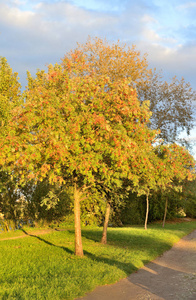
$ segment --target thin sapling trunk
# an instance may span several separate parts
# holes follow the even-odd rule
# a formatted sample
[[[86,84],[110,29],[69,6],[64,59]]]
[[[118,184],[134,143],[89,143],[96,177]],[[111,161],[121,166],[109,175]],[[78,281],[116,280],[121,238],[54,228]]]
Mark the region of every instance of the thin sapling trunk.
[[[106,244],[107,242],[107,230],[109,221],[110,211],[111,207],[109,202],[107,202],[106,206],[106,210],[104,223],[102,237],[101,242],[102,244]]]
[[[165,207],[164,216],[162,227],[166,226],[165,225],[166,218],[167,212],[168,201],[168,197],[166,197]]]
[[[145,226],[145,230],[147,230],[148,215],[149,213],[149,190],[146,195],[146,211]]]
[[[74,208],[75,226],[75,255],[78,256],[83,256],[83,250],[82,243],[81,228],[80,211],[80,192],[75,182],[74,191]]]

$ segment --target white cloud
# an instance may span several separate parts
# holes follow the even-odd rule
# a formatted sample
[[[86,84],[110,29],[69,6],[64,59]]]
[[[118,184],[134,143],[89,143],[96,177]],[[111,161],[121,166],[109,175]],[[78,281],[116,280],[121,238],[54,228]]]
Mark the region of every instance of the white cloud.
[[[120,0],[122,1],[116,0],[106,0],[108,1],[102,0],[98,0],[100,1],[94,0],[84,0],[86,1],[80,0],[72,0],[71,2],[75,5],[81,7],[85,8],[85,9],[93,11],[106,12],[117,12],[117,13],[121,12],[125,10],[125,5],[127,1],[125,0]]]
[[[6,56],[11,65],[18,69],[21,74],[25,74],[26,69],[35,70],[38,68],[44,68],[46,63],[54,63],[60,60],[67,51],[76,46],[76,42],[84,43],[89,35],[93,37],[98,36],[109,40],[116,41],[119,39],[129,45],[136,44],[137,48],[143,53],[147,52],[149,56],[150,65],[165,70],[168,74],[172,76],[176,75],[183,76],[194,84],[194,71],[196,68],[196,48],[195,44],[187,44],[187,36],[190,41],[193,37],[194,28],[188,27],[185,28],[179,27],[171,35],[173,23],[168,31],[163,22],[165,12],[160,10],[165,6],[156,6],[150,1],[146,4],[140,0],[133,4],[128,1],[115,1],[115,5],[120,8],[119,12],[115,10],[108,11],[114,2],[108,1],[105,6],[107,9],[100,11],[95,5],[93,10],[88,8],[90,4],[93,8],[93,2],[87,1],[86,7],[82,6],[83,1],[76,0],[82,5],[77,5],[76,1],[38,1],[12,0],[4,1],[0,0],[0,38],[2,42],[0,46],[1,55]],[[99,6],[101,2],[94,1]]]
[[[177,6],[178,9],[182,10],[186,9],[189,10],[196,7],[196,2],[190,2]]]
[[[180,80],[183,76],[185,79],[185,81],[190,82],[194,89],[196,89],[195,73],[196,65],[196,46],[186,45],[176,45],[176,47],[168,47],[158,43],[157,44],[153,43],[139,43],[139,49],[141,49],[143,53],[146,52],[148,53],[148,60],[151,66],[157,68],[157,70],[163,70],[163,73],[167,80],[169,80],[175,76],[177,76]]]
[[[26,4],[26,1],[24,0],[12,0],[12,3],[17,6],[20,6]]]
[[[31,20],[32,18],[35,14],[31,11],[22,11],[18,8],[14,7],[10,7],[6,5],[1,5],[0,14],[1,23],[2,23],[5,25],[11,26],[16,27],[14,26],[21,27],[26,26]]]
[[[94,12],[90,12],[82,8],[77,7],[65,1],[54,4],[41,2],[36,5],[33,11],[23,10],[18,7],[5,5],[0,3],[0,36],[2,43],[0,43],[0,51],[1,55],[6,57],[16,72],[17,70],[22,78],[23,86],[27,68],[35,74],[36,68],[45,68],[45,63],[54,63],[60,60],[68,50],[76,46],[76,42],[85,42],[89,34],[93,36],[99,35],[106,30],[106,36],[108,27],[108,33],[114,33],[114,28],[119,25],[115,16]]]

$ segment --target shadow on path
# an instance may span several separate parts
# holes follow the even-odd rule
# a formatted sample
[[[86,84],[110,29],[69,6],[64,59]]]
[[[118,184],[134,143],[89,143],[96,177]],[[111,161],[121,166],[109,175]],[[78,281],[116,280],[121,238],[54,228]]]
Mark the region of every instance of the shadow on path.
[[[190,234],[179,241],[171,250],[167,251],[161,256],[152,262],[149,263],[138,271],[126,278],[113,285],[98,287],[92,292],[83,297],[78,299],[83,300],[145,300],[149,299],[154,300],[196,300],[196,230]]]

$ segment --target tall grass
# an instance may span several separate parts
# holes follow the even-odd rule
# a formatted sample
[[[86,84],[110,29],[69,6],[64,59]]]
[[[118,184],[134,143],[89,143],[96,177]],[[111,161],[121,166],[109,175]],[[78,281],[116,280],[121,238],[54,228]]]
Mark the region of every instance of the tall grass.
[[[164,229],[159,225],[151,225],[147,231],[140,227],[120,228],[109,228],[108,233],[108,245],[104,245],[100,244],[102,229],[96,228],[84,229],[82,232],[83,238],[84,258],[79,258],[74,255],[74,230],[58,231],[54,231],[49,234],[35,236],[31,230],[29,237],[19,239],[1,240],[1,239],[9,236],[9,233],[0,236],[0,299],[15,299],[19,300],[40,299],[73,299],[83,295],[88,291],[92,290],[99,285],[111,284],[127,276],[158,256],[168,249],[183,236],[187,234],[196,228],[196,221],[176,224],[167,224]]]

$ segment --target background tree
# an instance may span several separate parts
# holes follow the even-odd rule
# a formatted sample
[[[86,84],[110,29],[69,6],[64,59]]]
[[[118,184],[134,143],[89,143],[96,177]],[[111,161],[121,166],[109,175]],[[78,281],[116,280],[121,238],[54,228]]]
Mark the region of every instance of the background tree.
[[[182,207],[187,217],[194,218],[196,218],[196,179],[195,179],[192,181],[185,180],[183,187],[182,200]]]
[[[104,187],[102,185],[100,193],[104,195],[103,196],[105,200],[105,212],[103,226],[103,230],[102,234],[101,243],[106,244],[107,242],[107,231],[111,214],[111,210],[117,209],[121,206],[123,205],[124,199],[125,198],[128,191],[127,187],[125,186],[124,185],[124,181],[121,181],[120,184],[121,185],[113,186],[112,189],[104,189]]]
[[[42,181],[29,180],[22,186],[20,186],[20,192],[24,197],[26,201],[26,213],[23,219],[24,221],[30,220],[35,226],[42,225],[47,226],[50,224],[54,224],[58,225],[67,216],[72,212],[72,206],[73,200],[71,197],[71,192],[70,187],[67,186],[65,191],[62,186],[57,185],[51,185],[47,179],[47,178]]]
[[[186,83],[184,79],[179,80],[175,77],[173,78],[171,83],[162,80],[161,75],[153,71],[146,81],[138,84],[137,87],[138,96],[141,101],[148,99],[150,100],[150,109],[152,112],[150,127],[155,129],[160,128],[160,137],[164,143],[168,143],[181,142],[183,144],[187,145],[186,140],[179,140],[179,134],[184,131],[189,135],[191,130],[194,125],[194,115],[195,111],[194,108],[193,103],[196,99],[196,95],[194,90],[191,87],[189,83]]]

